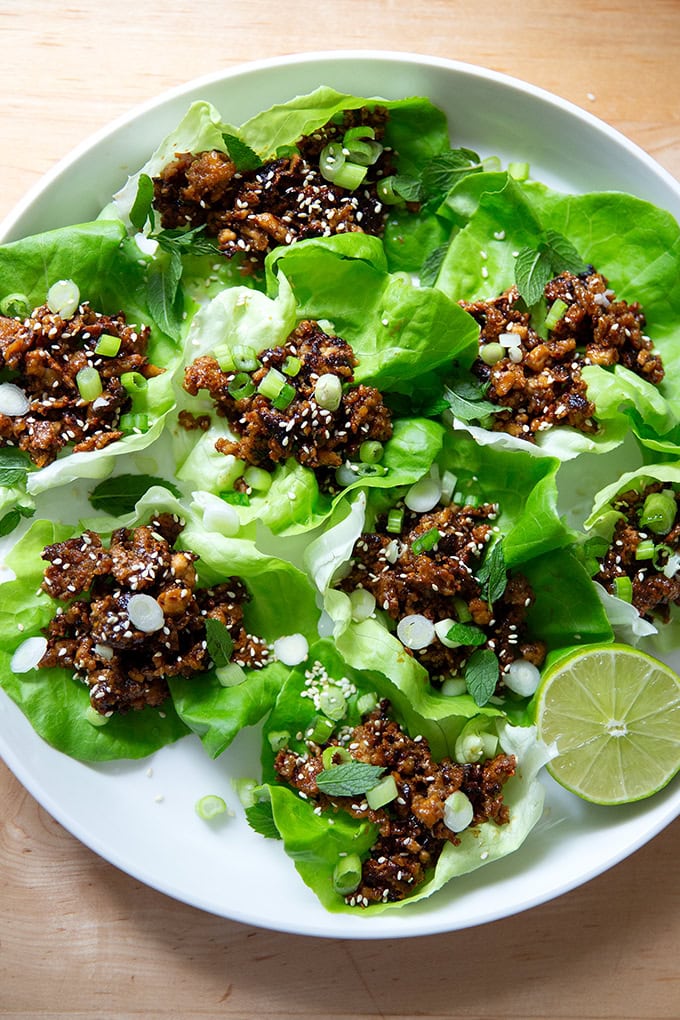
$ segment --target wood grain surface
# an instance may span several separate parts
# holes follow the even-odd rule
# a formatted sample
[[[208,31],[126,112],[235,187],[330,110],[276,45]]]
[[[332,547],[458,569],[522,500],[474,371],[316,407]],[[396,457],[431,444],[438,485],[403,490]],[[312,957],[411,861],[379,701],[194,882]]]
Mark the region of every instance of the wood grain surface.
[[[565,897],[513,918],[462,932],[416,939],[365,943],[286,936],[214,918],[146,888],[90,852],[47,815],[0,764],[0,1016],[13,1018],[120,1017],[336,1017],[459,1017],[492,1020],[528,1018],[635,1020],[679,1017],[680,829],[678,822],[619,866]],[[80,141],[132,106],[190,78],[252,59],[320,49],[390,49],[446,56],[510,73],[574,101],[626,133],[676,176],[680,176],[680,3],[676,0],[572,0],[568,4],[551,0],[409,0],[336,0],[332,3],[206,0],[202,3],[119,0],[115,5],[0,1],[0,67],[2,135],[0,215],[4,215],[43,173]]]

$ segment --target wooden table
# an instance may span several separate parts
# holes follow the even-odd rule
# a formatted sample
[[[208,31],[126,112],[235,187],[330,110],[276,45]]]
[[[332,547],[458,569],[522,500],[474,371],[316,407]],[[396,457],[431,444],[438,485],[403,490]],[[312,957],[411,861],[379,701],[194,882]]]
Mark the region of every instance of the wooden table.
[[[35,803],[4,767],[0,770],[0,1016],[25,1017],[322,1017],[617,1018],[680,1017],[677,948],[680,938],[680,828],[677,823],[617,868],[558,900],[519,916],[465,932],[409,940],[362,943],[300,938],[254,929],[205,915],[140,885],[84,848]],[[583,105],[633,138],[675,175],[680,177],[680,5],[677,0],[629,0],[553,2],[549,0],[408,0],[341,0],[318,6],[300,0],[190,3],[176,0],[119,1],[108,17],[102,4],[35,0],[0,4],[0,72],[3,133],[1,215],[49,168],[78,142],[133,105],[191,77],[253,59],[321,48],[410,50],[464,60],[516,75]],[[281,13],[281,24],[272,28],[273,12]]]

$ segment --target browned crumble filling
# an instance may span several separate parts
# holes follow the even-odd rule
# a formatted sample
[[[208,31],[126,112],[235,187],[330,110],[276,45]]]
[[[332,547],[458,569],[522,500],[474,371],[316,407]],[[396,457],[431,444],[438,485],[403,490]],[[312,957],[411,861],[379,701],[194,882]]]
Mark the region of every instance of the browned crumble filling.
[[[540,667],[546,655],[545,643],[529,639],[526,628],[526,612],[534,600],[534,593],[525,578],[519,574],[509,577],[504,593],[490,606],[482,594],[482,587],[475,575],[481,565],[497,512],[497,505],[487,504],[475,507],[452,504],[420,515],[405,507],[401,533],[397,535],[386,531],[387,516],[378,517],[375,532],[363,534],[354,546],[351,572],[338,585],[348,593],[362,587],[375,596],[377,609],[383,609],[395,622],[410,614],[422,614],[434,622],[455,617],[460,611],[453,599],[461,599],[469,614],[469,622],[482,630],[487,638],[484,647],[492,649],[499,659],[501,689],[503,674],[516,659],[523,658]],[[428,647],[411,652],[437,681],[462,673],[467,662],[477,648],[472,646],[447,647],[436,638]],[[433,549],[414,554],[412,542],[433,528],[439,529],[440,538]]]
[[[146,354],[150,330],[147,326],[128,325],[122,312],[111,317],[94,311],[87,303],[82,303],[72,318],[63,319],[45,306],[38,307],[25,319],[0,316],[0,368],[15,373],[8,378],[26,393],[30,403],[28,412],[22,416],[7,416],[0,413],[0,445],[16,446],[27,452],[38,468],[53,462],[65,446],[73,444],[73,452],[101,449],[124,436],[118,427],[120,415],[130,409],[131,399],[119,380],[125,372],[137,372],[148,379],[164,371],[149,363]],[[103,394],[89,404],[80,397],[76,379],[79,370],[89,366],[98,370],[102,382]],[[95,348],[103,333],[117,338],[121,341],[118,355],[111,357],[95,354]]]
[[[114,531],[108,550],[96,533],[89,531],[80,536],[45,547],[42,558],[49,562],[41,588],[52,597],[71,604],[59,609],[46,630],[48,645],[39,667],[70,667],[89,686],[91,704],[102,716],[162,704],[169,694],[168,677],[189,677],[207,670],[212,664],[205,637],[205,617],[217,619],[227,627],[234,643],[233,662],[257,669],[266,664],[268,653],[266,643],[244,631],[242,606],[250,597],[243,584],[235,577],[208,589],[196,589],[195,553],[172,548],[183,527],[176,516],[164,513],[151,520],[149,525]],[[150,595],[161,605],[165,619],[163,628],[152,634],[135,629],[128,616],[128,602],[135,593]]]
[[[460,789],[471,800],[474,810],[473,827],[488,821],[501,825],[509,821],[509,810],[503,802],[503,785],[515,772],[515,757],[502,754],[477,764],[458,764],[447,758],[435,763],[427,741],[422,737],[411,738],[391,719],[389,702],[383,700],[378,708],[353,730],[347,744],[353,759],[386,768],[395,780],[399,797],[378,811],[370,809],[364,797],[329,797],[318,790],[316,779],[323,768],[322,749],[303,756],[285,748],[276,755],[275,768],[280,778],[314,802],[323,810],[344,811],[355,818],[366,819],[379,825],[378,837],[362,867],[362,878],[357,890],[345,898],[350,905],[367,906],[371,903],[401,900],[411,895],[435,865],[447,842],[457,845],[461,839],[443,823],[446,798]]]
[[[356,359],[350,345],[339,337],[326,335],[314,321],[302,321],[283,345],[263,351],[257,356],[262,366],[250,375],[256,388],[272,367],[281,371],[288,356],[297,357],[301,363],[300,372],[289,380],[297,394],[287,408],[278,411],[269,399],[256,391],[251,397],[235,400],[227,390],[236,373],[222,371],[214,358],[207,356],[197,358],[185,371],[184,388],[193,396],[203,389],[208,391],[216,405],[218,415],[225,417],[240,440],[219,439],[215,444],[219,452],[270,470],[278,463],[292,457],[306,467],[333,469],[357,455],[361,444],[367,440],[387,441],[392,435],[391,416],[378,390],[361,384],[345,390],[339,408],[333,412],[319,406],[314,398],[315,381],[323,374],[334,374],[345,384],[352,384]]]
[[[319,170],[319,153],[329,141],[340,141],[348,127],[369,126],[374,127],[376,140],[382,142],[388,113],[383,107],[370,110],[346,111],[342,125],[330,123],[297,142],[298,154],[274,160],[255,170],[239,172],[228,155],[215,149],[196,154],[180,153],[154,180],[154,207],[160,214],[164,229],[204,226],[208,235],[216,237],[219,248],[228,257],[246,253],[259,262],[273,247],[290,244],[302,239],[356,231],[378,235],[384,231],[386,211],[376,194],[376,180],[392,173],[391,152],[385,148],[375,164],[369,168],[365,181],[353,192],[325,181]]]
[[[600,562],[600,571],[593,577],[612,594],[616,594],[615,577],[629,577],[632,583],[632,604],[646,619],[659,618],[664,622],[668,622],[672,604],[680,605],[680,570],[671,577],[666,577],[663,571],[670,555],[680,553],[680,496],[675,493],[676,513],[674,525],[666,535],[660,536],[640,529],[639,516],[646,498],[652,492],[669,491],[670,487],[661,483],[653,483],[640,492],[632,489],[617,496],[612,505],[622,516],[616,523],[610,548]],[[636,560],[636,551],[640,542],[652,538],[657,545],[666,546],[670,552],[662,550],[654,560]]]
[[[601,274],[591,271],[578,276],[566,272],[551,280],[544,290],[547,309],[559,298],[569,306],[545,340],[531,326],[529,313],[517,305],[519,296],[515,286],[491,301],[461,302],[462,307],[471,314],[481,326],[480,349],[509,333],[520,338],[520,343],[492,367],[478,357],[472,369],[483,383],[489,384],[484,397],[506,409],[493,414],[491,428],[533,441],[538,433],[554,425],[567,425],[586,433],[597,432],[595,404],[587,398],[587,388],[581,373],[585,365],[613,366],[619,363],[655,385],[661,382],[664,372],[660,357],[652,351],[652,341],[644,333],[645,318],[637,302],[629,304],[616,298]]]

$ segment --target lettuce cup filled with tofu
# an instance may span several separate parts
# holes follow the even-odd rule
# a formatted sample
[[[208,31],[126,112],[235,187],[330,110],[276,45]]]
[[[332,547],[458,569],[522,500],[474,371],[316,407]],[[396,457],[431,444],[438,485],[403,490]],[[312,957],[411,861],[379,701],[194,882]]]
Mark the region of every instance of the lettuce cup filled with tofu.
[[[119,519],[99,518],[76,527],[36,519],[6,559],[16,578],[1,585],[0,632],[0,683],[45,741],[73,757],[88,761],[143,757],[192,731],[198,733],[210,755],[219,755],[242,727],[258,722],[269,709],[290,666],[314,635],[317,612],[312,591],[303,574],[290,564],[260,553],[246,540],[230,539],[206,530],[199,519],[164,488],[154,487],[139,501],[133,513]]]
[[[543,792],[535,776],[552,752],[536,740],[535,730],[513,727],[497,713],[458,721],[457,736],[448,745],[437,722],[413,709],[413,701],[383,676],[350,668],[328,640],[311,647],[308,660],[292,670],[263,729],[263,783],[243,782],[240,786],[249,824],[266,837],[280,839],[303,881],[313,890],[328,910],[373,913],[405,906],[433,894],[452,879],[502,857],[519,847],[542,814]]]

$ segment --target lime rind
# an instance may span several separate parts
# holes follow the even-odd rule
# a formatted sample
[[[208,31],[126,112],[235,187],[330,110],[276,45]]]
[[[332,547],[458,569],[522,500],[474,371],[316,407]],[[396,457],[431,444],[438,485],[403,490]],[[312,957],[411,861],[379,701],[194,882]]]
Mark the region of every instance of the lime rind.
[[[559,783],[585,800],[602,805],[626,804],[647,798],[666,786],[680,769],[680,678],[665,664],[630,646],[608,644],[579,650],[562,658],[546,673],[537,696],[537,720],[539,735],[546,743],[555,742],[559,754],[548,764],[548,771]]]

